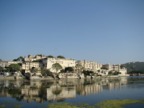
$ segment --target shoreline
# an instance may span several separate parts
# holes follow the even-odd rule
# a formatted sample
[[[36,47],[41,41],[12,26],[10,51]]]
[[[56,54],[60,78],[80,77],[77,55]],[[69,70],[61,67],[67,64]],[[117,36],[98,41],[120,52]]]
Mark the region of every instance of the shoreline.
[[[0,80],[29,80],[24,78],[19,78],[17,79],[13,76],[0,76]],[[128,77],[144,77],[144,76],[100,76],[96,77],[93,77],[92,79],[99,78],[115,78]],[[28,81],[35,80],[56,80],[69,79],[80,79],[78,78],[65,78],[55,79],[48,77],[45,77],[37,79],[32,79]],[[83,79],[91,79],[91,78],[80,78]]]

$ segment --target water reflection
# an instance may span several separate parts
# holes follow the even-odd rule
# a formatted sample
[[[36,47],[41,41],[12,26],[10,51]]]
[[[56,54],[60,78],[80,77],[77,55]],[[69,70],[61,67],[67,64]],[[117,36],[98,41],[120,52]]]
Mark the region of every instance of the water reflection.
[[[17,81],[9,80],[1,80],[0,83],[0,97],[11,97],[15,98],[20,101],[23,100],[27,101],[28,102],[37,101],[35,102],[54,101],[63,101],[66,99],[70,98],[74,98],[78,95],[83,95],[83,96],[92,94],[96,94],[102,92],[103,90],[107,90],[120,89],[123,85],[127,85],[127,83],[129,83],[133,82],[134,79],[132,78],[123,77],[121,78],[106,78],[88,79],[62,79],[58,81],[31,81],[21,80]]]

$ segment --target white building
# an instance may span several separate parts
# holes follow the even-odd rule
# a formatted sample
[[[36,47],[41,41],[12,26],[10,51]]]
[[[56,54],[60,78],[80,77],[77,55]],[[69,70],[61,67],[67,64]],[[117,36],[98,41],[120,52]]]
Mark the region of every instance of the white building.
[[[107,64],[103,65],[103,68],[109,71],[118,72],[122,73],[119,75],[123,76],[127,75],[127,69],[125,67],[121,67],[121,65],[117,64],[119,65],[114,65]]]
[[[38,69],[40,68],[40,63],[38,62],[26,62],[22,64],[22,69],[26,71],[30,71],[30,69],[32,69],[34,67]]]
[[[102,65],[102,64],[91,61],[87,61],[83,60],[84,61],[78,61],[77,63],[81,65],[83,67],[84,67],[85,70],[88,70],[96,72],[97,70],[101,69]]]
[[[44,65],[45,63],[46,69],[50,69],[53,73],[54,70],[52,69],[52,65],[56,63],[59,63],[62,67],[63,69],[67,67],[75,67],[76,63],[77,62],[73,59],[69,59],[57,58],[48,58],[46,59],[43,60]]]
[[[0,61],[0,66],[3,67],[7,67],[12,64],[18,64],[22,62],[16,61]]]
[[[127,69],[123,67],[124,68],[122,68],[118,71],[121,73],[120,76],[128,76],[127,71]]]

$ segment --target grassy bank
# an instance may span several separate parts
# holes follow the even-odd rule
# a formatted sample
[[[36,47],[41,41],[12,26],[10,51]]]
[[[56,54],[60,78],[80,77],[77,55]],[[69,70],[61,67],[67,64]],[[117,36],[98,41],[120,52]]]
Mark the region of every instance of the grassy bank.
[[[144,106],[144,100],[135,100],[129,99],[125,99],[123,100],[107,100],[96,104],[92,106],[93,105],[84,104],[86,103],[82,104],[78,104],[62,103],[56,103],[48,104],[47,108],[123,108],[127,105],[134,104],[138,103],[136,104],[143,104]],[[11,105],[13,108],[21,108],[24,106],[21,104],[15,104],[10,102],[6,103],[8,102],[2,102],[4,103],[0,103],[0,108],[7,108],[7,104]],[[41,108],[43,108],[42,106]]]

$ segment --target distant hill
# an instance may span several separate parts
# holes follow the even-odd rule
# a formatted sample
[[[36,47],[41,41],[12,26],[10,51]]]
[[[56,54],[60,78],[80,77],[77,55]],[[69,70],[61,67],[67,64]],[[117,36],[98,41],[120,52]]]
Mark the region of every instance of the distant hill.
[[[127,63],[121,65],[125,67],[126,67],[128,71],[128,72],[132,72],[136,73],[140,72],[138,73],[144,73],[144,62],[131,62]]]

